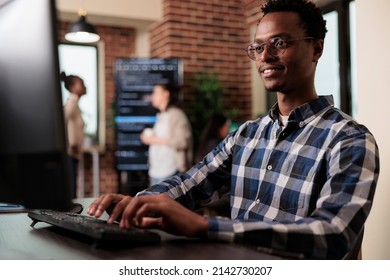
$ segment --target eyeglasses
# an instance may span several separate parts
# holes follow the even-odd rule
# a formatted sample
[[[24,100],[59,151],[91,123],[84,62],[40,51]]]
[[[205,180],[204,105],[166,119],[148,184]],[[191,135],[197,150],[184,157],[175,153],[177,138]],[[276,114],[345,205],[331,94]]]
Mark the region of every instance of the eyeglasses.
[[[266,43],[259,44],[257,43],[253,43],[244,49],[244,51],[246,51],[249,58],[256,61],[261,59],[261,55],[266,47],[268,52],[271,56],[277,57],[283,55],[287,47],[289,42],[301,40],[311,40],[315,38],[311,37],[306,37],[289,39],[285,39],[278,37],[274,37],[276,38],[272,38]]]

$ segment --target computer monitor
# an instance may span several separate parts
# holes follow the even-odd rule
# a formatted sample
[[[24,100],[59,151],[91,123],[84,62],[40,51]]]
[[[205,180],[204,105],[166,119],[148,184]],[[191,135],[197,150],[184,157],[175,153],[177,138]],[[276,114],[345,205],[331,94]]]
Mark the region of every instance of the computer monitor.
[[[70,206],[71,200],[69,172],[69,162],[66,150],[66,136],[61,96],[61,89],[59,74],[56,9],[54,0],[0,0],[0,202],[21,204],[27,208],[54,209],[66,209]]]

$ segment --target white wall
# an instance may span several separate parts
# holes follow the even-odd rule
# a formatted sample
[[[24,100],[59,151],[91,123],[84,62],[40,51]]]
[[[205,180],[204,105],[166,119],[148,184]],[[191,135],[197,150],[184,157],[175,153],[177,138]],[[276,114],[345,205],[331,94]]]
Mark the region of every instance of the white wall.
[[[78,18],[78,11],[81,7],[87,11],[87,19],[89,23],[111,26],[134,27],[136,31],[136,37],[135,56],[140,57],[150,57],[149,26],[162,18],[162,0],[148,0],[144,1],[134,0],[56,0],[59,19],[64,21],[75,22]]]
[[[372,210],[367,222],[365,232],[363,243],[363,259],[390,259],[390,142],[389,120],[390,106],[390,92],[389,88],[390,78],[390,33],[389,29],[390,23],[390,19],[388,11],[390,10],[390,1],[386,0],[356,0],[357,38],[357,71],[358,89],[357,108],[358,114],[357,119],[368,127],[376,138],[379,148],[380,154],[381,168],[379,181]]]
[[[162,18],[162,0],[148,0],[144,1],[134,0],[56,0],[57,9],[60,11],[60,19],[72,19],[76,20],[78,18],[77,13],[79,8],[84,8],[87,12],[87,16],[93,24],[96,22],[103,24],[115,23],[116,24],[121,24],[129,26],[128,22],[133,21],[132,23],[153,22]]]

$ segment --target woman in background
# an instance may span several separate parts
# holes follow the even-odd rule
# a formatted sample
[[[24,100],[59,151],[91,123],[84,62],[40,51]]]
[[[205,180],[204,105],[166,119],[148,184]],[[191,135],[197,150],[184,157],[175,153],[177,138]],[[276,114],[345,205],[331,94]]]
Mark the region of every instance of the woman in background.
[[[178,88],[172,84],[156,84],[151,97],[152,106],[159,110],[156,123],[152,129],[146,129],[141,133],[141,142],[149,146],[149,170],[150,184],[153,185],[174,175],[179,172],[183,172],[188,170],[192,163],[192,135],[190,123],[184,112],[176,106],[178,98]]]
[[[66,75],[65,72],[61,72],[60,78],[64,83],[65,88],[70,92],[70,94],[65,104],[64,109],[65,127],[66,125],[68,140],[68,153],[70,158],[71,166],[72,196],[75,197],[77,196],[77,179],[78,163],[82,155],[83,142],[84,138],[84,121],[78,104],[81,96],[86,95],[86,88],[83,81],[80,77],[73,75]]]

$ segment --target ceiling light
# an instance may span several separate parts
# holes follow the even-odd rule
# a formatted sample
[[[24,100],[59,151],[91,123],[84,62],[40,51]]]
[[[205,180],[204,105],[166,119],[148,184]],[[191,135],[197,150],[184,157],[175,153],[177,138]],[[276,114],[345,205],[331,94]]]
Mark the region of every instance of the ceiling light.
[[[97,33],[95,27],[91,24],[86,21],[86,14],[87,14],[85,9],[79,9],[78,16],[79,14],[79,20],[76,22],[72,23],[69,27],[68,32],[65,36],[65,39],[72,42],[83,43],[93,43],[99,41],[100,37]]]

